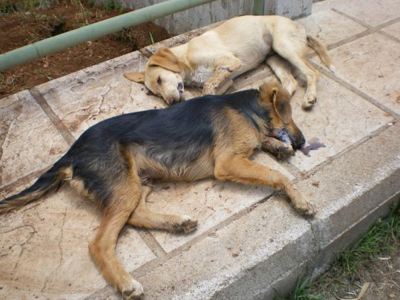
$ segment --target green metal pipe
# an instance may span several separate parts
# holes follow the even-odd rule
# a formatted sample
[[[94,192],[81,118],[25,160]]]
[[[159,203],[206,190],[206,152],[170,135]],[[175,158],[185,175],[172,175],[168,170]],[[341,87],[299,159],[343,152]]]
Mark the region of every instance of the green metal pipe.
[[[95,23],[46,39],[34,43],[5,53],[0,55],[0,71],[3,71],[14,66],[28,62],[41,57],[87,41],[93,40],[118,31],[128,27],[133,26],[184,10],[203,4],[214,1],[215,0],[169,0],[133,11],[128,13]]]

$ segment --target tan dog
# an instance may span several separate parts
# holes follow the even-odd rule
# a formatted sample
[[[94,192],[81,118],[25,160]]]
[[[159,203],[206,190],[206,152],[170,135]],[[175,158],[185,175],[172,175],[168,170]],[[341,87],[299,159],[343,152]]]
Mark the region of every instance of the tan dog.
[[[203,94],[219,94],[225,92],[232,83],[232,79],[245,72],[256,67],[266,59],[267,54],[273,51],[288,61],[305,75],[307,82],[307,87],[303,109],[310,109],[316,101],[316,84],[318,77],[318,72],[309,64],[305,58],[307,46],[313,48],[326,66],[332,69],[331,61],[324,46],[315,39],[307,35],[304,28],[300,25],[287,18],[279,16],[242,16],[233,18],[195,38],[184,44],[171,48],[159,49],[148,61],[143,72],[124,73],[125,77],[132,81],[144,83],[149,90],[155,94],[160,96],[169,104],[183,100],[184,84],[189,85],[203,86]],[[292,94],[297,87],[297,83],[282,59],[276,56],[267,59],[267,64],[271,67],[286,89]]]

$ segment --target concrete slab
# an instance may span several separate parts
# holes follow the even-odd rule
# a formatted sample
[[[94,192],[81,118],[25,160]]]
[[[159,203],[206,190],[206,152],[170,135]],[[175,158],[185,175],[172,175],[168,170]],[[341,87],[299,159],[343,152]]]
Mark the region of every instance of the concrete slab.
[[[328,79],[322,75],[317,86],[318,95],[318,101],[311,112],[305,112],[300,108],[303,101],[304,89],[299,89],[292,100],[294,106],[293,113],[293,117],[299,127],[307,139],[316,137],[327,146],[311,152],[309,157],[298,151],[295,156],[288,161],[295,166],[302,172],[308,171],[330,158],[336,155],[348,147],[364,138],[385,124],[392,121],[391,117],[354,93],[341,86],[337,83]]]
[[[93,263],[88,252],[88,242],[93,239],[100,220],[100,212],[91,202],[84,200],[69,188],[65,187],[56,194],[46,197],[39,202],[28,206],[22,209],[3,216],[0,220],[0,283],[0,299],[21,299],[26,295],[37,295],[41,298],[60,299],[82,299],[99,289],[107,285],[105,281]],[[117,253],[127,270],[131,271],[155,257],[135,230],[128,228],[121,234],[117,249]],[[15,193],[23,188],[27,184],[16,186],[6,194]],[[7,195],[2,193],[2,197]]]
[[[307,260],[313,254],[311,226],[305,220],[297,216],[286,202],[282,199],[274,197],[260,204],[249,213],[237,219],[225,227],[205,235],[202,240],[195,244],[183,248],[183,250],[166,260],[161,261],[154,267],[144,270],[141,274],[137,273],[137,279],[143,283],[146,295],[150,299],[252,299],[263,292],[282,270],[290,270],[303,261]],[[108,288],[91,295],[90,299],[96,299],[100,297],[110,299],[117,299],[113,290]],[[247,242],[243,243],[244,238]]]
[[[11,183],[33,172],[46,168],[59,157],[60,157],[67,148],[67,144],[50,120],[32,97],[28,91],[23,91],[19,93],[5,98],[0,103],[0,187]],[[41,139],[37,140],[40,135]]]
[[[42,95],[56,115],[73,135],[76,138],[89,127],[102,120],[120,114],[136,111],[164,107],[164,102],[157,97],[148,94],[147,90],[144,85],[135,83],[128,80],[123,77],[123,73],[129,70],[139,70],[143,68],[147,59],[137,51],[117,59],[120,61],[110,61],[66,76],[56,80],[41,85],[35,88]]]
[[[334,11],[330,10],[322,10],[302,19],[299,19],[299,22],[305,26],[307,33],[321,40],[325,45],[329,45],[333,44],[362,32],[367,28],[359,24],[350,19],[343,16]]]
[[[378,33],[374,33],[332,50],[330,54],[337,70],[336,76],[342,79],[373,98],[379,103],[398,114],[400,114],[400,91],[397,78],[400,76],[400,43]]]
[[[377,26],[399,17],[400,17],[400,2],[396,0],[325,0],[313,6],[313,11],[318,10],[334,9],[338,11],[342,12],[354,18],[367,25],[372,26]]]
[[[400,21],[389,26],[383,28],[382,31],[398,39],[400,39]]]

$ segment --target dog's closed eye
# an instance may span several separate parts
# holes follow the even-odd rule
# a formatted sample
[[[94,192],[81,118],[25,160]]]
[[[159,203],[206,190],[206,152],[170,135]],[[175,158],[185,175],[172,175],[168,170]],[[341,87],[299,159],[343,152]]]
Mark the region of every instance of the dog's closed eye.
[[[157,80],[157,84],[160,85],[162,84],[162,80],[160,76],[158,76]]]

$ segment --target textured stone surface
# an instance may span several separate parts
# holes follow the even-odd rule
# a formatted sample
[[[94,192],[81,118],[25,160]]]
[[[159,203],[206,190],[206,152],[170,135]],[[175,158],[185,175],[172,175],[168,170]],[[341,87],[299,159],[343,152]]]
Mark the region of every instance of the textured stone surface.
[[[303,100],[304,90],[299,89],[292,100],[294,106],[293,111],[293,118],[307,139],[317,138],[327,146],[314,151],[310,151],[309,157],[298,151],[298,153],[288,161],[302,171],[307,171],[337,154],[379,128],[393,119],[385,113],[357,95],[341,86],[332,80],[328,80],[325,76],[321,76],[318,86],[317,91],[318,102],[310,112],[304,112],[301,108],[301,104]]]
[[[112,64],[112,62],[105,63],[86,70],[71,74],[58,80],[41,85],[37,88],[42,94],[55,113],[74,136],[76,139],[85,130],[90,126],[102,120],[116,115],[143,110],[163,107],[164,104],[161,99],[154,96],[148,95],[147,90],[144,85],[132,82],[123,77],[123,73],[128,70],[132,71],[139,70],[143,67],[147,59],[138,52],[134,52],[125,56],[123,61],[120,57],[121,62]],[[106,68],[114,64],[114,68]]]
[[[357,19],[366,24],[370,26],[377,26],[386,22],[394,19],[400,16],[400,2],[397,0],[325,0],[315,6],[316,10],[320,10],[332,8],[345,13],[346,14]]]
[[[398,23],[395,23],[382,29],[385,33],[390,34],[392,36],[398,38],[396,39],[400,39],[400,22],[396,22]]]
[[[298,20],[305,26],[307,34],[309,34],[317,38],[322,41],[325,45],[329,45],[340,41],[350,37],[366,30],[366,28],[355,22],[331,10],[327,10],[314,13],[308,17]]]
[[[400,89],[397,78],[400,78],[400,43],[378,33],[375,33],[359,39],[330,51],[331,56],[337,70],[336,75],[370,96],[380,103],[397,113],[400,114]]]
[[[82,199],[73,191],[69,187],[64,187],[56,194],[44,198],[39,202],[0,217],[0,287],[0,299],[22,299],[24,295],[37,295],[42,298],[71,299],[81,299],[107,284],[91,260],[88,251],[88,242],[93,239],[100,220],[100,212],[93,203]],[[126,269],[130,271],[155,257],[133,228],[128,228],[121,234],[117,248],[117,253]],[[12,192],[22,189],[22,186],[17,186]],[[0,196],[6,196],[3,192]]]
[[[47,167],[57,159],[67,149],[67,145],[55,127],[32,97],[28,91],[23,91],[19,93],[2,99],[0,103],[0,187],[11,183],[24,176]]]

